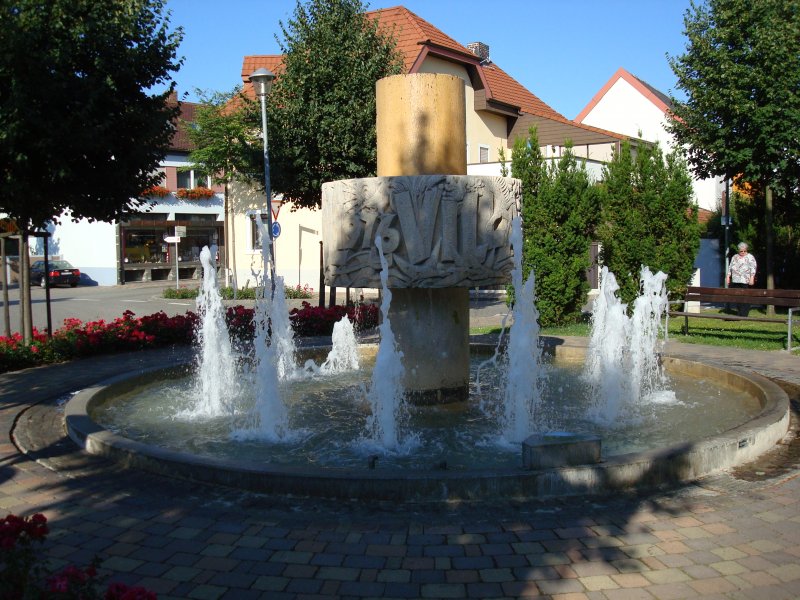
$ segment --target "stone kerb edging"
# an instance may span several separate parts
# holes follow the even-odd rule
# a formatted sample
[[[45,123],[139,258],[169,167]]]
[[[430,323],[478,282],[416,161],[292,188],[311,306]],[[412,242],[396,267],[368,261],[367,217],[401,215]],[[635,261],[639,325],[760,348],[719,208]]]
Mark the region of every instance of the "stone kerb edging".
[[[90,407],[143,381],[151,381],[161,369],[155,369],[133,376],[118,376],[77,394],[66,406],[65,419],[70,437],[88,452],[109,457],[124,465],[170,476],[241,488],[259,492],[330,498],[424,502],[463,500],[519,499],[588,494],[604,494],[634,489],[647,489],[684,482],[750,461],[782,439],[789,427],[789,398],[779,386],[760,376],[666,356],[665,363],[669,369],[703,375],[754,394],[764,408],[759,415],[740,426],[702,441],[650,451],[611,457],[598,464],[529,471],[521,469],[454,471],[383,472],[375,470],[304,468],[268,465],[193,456],[124,438],[101,427],[88,416]],[[563,347],[574,356],[575,348]]]

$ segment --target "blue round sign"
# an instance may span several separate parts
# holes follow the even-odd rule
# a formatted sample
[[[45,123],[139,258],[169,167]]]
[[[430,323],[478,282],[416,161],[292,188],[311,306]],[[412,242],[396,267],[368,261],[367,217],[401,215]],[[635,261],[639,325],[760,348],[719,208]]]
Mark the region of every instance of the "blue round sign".
[[[272,224],[272,236],[273,238],[277,238],[279,237],[281,232],[281,228],[280,224],[276,221],[275,220]]]

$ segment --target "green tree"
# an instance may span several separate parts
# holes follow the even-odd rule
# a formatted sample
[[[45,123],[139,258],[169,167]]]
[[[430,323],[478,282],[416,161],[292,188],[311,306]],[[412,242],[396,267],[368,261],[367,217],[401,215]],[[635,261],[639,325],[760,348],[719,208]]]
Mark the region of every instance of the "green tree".
[[[183,34],[180,27],[171,33],[163,0],[0,0],[0,133],[0,172],[3,178],[0,210],[15,220],[23,235],[22,272],[23,335],[26,341],[31,341],[30,300],[27,288],[27,240],[29,232],[68,214],[72,219],[111,220],[143,204],[138,198],[143,190],[159,182],[158,166],[168,149],[179,107],[167,100],[175,85],[170,76],[181,66],[175,55]],[[165,84],[170,86],[161,94],[150,93],[152,87]]]
[[[236,260],[229,222],[230,205],[229,190],[231,183],[238,182],[263,187],[263,161],[262,142],[260,138],[260,108],[258,104],[241,93],[241,88],[237,87],[230,92],[201,93],[201,102],[195,111],[193,123],[187,124],[187,131],[193,147],[189,157],[191,162],[204,172],[210,174],[214,183],[224,185],[224,235],[226,247],[224,254],[226,274],[231,260]],[[234,296],[237,289],[235,278],[235,263],[231,268],[234,275]]]
[[[772,190],[790,190],[796,195],[800,170],[800,97],[800,3],[796,0],[708,0],[706,5],[693,4],[684,17],[685,34],[688,39],[686,53],[668,60],[678,79],[677,87],[686,93],[687,101],[673,100],[674,108],[669,127],[678,143],[687,149],[689,163],[697,176],[704,177],[711,175],[738,178],[756,185],[759,192],[755,199],[762,209],[767,287],[773,288],[773,211]]]
[[[321,184],[327,181],[374,176],[376,168],[376,114],[375,85],[378,79],[401,72],[402,65],[393,36],[379,31],[377,21],[368,19],[364,13],[366,6],[359,0],[309,0],[304,4],[298,0],[293,17],[280,25],[282,36],[278,41],[284,56],[282,68],[272,90],[268,104],[271,178],[272,189],[300,207],[319,207],[321,200]]]
[[[162,0],[117,0],[106,2],[90,0],[0,0],[0,155],[0,171],[3,175],[1,208],[25,230],[58,220],[65,210],[74,219],[111,220],[142,204],[138,197],[144,189],[159,182],[157,167],[167,152],[179,107],[167,99],[174,86],[170,75],[180,67],[176,54],[183,30],[168,31],[169,20]],[[158,95],[148,91],[154,86],[170,82],[169,89]]]
[[[523,196],[521,209],[524,239],[523,266],[525,271],[535,270],[537,305],[540,313],[540,323],[545,326],[575,322],[579,319],[588,289],[585,273],[589,266],[589,248],[598,211],[598,196],[583,164],[574,155],[571,144],[567,143],[565,152],[558,162],[547,165],[540,151],[536,129],[532,128],[527,139],[519,137],[515,142],[512,157],[512,175],[522,181]]]
[[[639,273],[642,265],[648,266],[652,272],[662,271],[668,274],[667,286],[670,293],[684,290],[692,278],[694,258],[699,248],[699,228],[691,178],[684,160],[675,152],[664,156],[659,146],[641,142],[634,153],[629,142],[624,142],[620,150],[604,168],[603,181],[600,187],[601,215],[597,235],[601,245],[601,260],[615,275],[620,287],[620,298],[629,304],[639,293]]]
[[[800,225],[796,216],[800,213],[800,196],[792,191],[784,188],[775,190],[773,211],[774,275],[775,286],[780,289],[800,289],[800,271],[797,267],[800,262]],[[759,262],[756,278],[756,287],[766,287],[766,276],[762,267],[762,261],[767,252],[764,237],[758,233],[765,230],[763,206],[749,195],[734,192],[731,197],[730,207],[733,224],[730,239],[729,256],[736,251],[735,246],[739,241],[745,241]]]

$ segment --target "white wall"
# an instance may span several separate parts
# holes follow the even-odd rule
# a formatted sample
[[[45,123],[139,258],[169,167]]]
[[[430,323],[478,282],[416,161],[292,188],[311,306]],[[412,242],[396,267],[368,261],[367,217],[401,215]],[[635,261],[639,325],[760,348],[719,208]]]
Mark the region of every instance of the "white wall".
[[[662,110],[637,90],[632,84],[620,77],[616,81],[586,116],[582,119],[581,123],[620,133],[633,138],[641,137],[646,141],[659,142],[665,154],[674,148],[674,138],[666,129],[666,118]],[[720,195],[720,185],[714,178],[705,180],[694,179],[693,184],[696,204],[701,208],[713,211],[718,207]]]
[[[586,125],[602,128],[636,138],[641,134],[642,139],[654,142],[659,141],[663,147],[672,143],[672,138],[666,131],[664,127],[664,114],[660,109],[646,98],[626,80],[619,78],[602,98],[584,118],[581,122]]]
[[[80,285],[116,285],[117,279],[116,224],[104,222],[90,222],[84,219],[73,223],[68,217],[64,217],[60,225],[51,229],[52,236],[48,250],[51,255],[58,255],[80,270],[82,275]],[[32,243],[31,253],[41,254],[43,249]]]

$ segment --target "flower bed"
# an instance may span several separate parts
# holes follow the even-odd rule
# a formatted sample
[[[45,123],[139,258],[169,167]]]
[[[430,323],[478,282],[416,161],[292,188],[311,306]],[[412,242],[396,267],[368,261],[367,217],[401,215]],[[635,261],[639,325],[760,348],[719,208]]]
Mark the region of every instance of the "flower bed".
[[[177,344],[190,344],[194,342],[199,319],[196,313],[189,311],[184,315],[169,317],[163,312],[137,318],[132,311],[125,311],[122,317],[109,322],[101,320],[84,323],[77,319],[66,319],[62,328],[54,332],[51,339],[44,332],[34,329],[33,342],[26,347],[20,334],[16,333],[9,337],[0,337],[0,373],[94,355],[145,349]],[[375,327],[378,322],[378,306],[369,304],[328,308],[310,306],[308,302],[303,302],[303,309],[293,309],[290,313],[290,320],[297,336],[330,335],[336,321],[347,315],[359,331]],[[254,309],[237,306],[227,308],[226,321],[232,338],[240,348],[246,349],[254,337]]]
[[[329,308],[317,306],[313,306],[309,303],[304,301],[300,309],[295,308],[290,311],[290,320],[297,336],[314,336],[331,335],[334,324],[346,315],[354,324],[356,330],[360,331],[377,326],[379,311],[378,306],[373,304],[361,304],[354,306],[346,306],[337,305]]]
[[[55,574],[48,575],[43,561],[37,554],[35,546],[43,543],[49,531],[46,517],[38,513],[27,518],[10,514],[0,521],[0,598],[7,599],[60,599],[89,600],[102,598],[106,600],[156,600],[156,594],[142,587],[131,587],[122,583],[111,583],[102,595],[97,589],[99,559],[95,558],[89,566],[82,569],[71,564]]]

